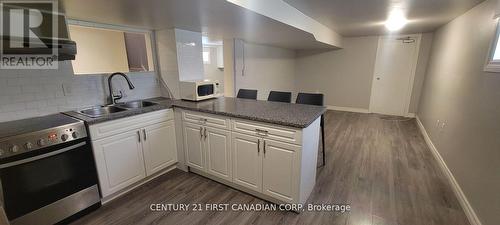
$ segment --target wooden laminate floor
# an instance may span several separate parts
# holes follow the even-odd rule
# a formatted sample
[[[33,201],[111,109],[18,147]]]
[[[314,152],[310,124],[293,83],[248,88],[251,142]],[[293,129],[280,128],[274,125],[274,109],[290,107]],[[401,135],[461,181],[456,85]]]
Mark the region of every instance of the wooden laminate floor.
[[[350,204],[351,210],[345,213],[333,212],[304,212],[297,214],[292,212],[270,211],[263,212],[245,211],[205,211],[201,212],[187,211],[177,212],[167,211],[155,212],[150,210],[150,203],[202,203],[267,203],[257,198],[195,174],[176,170],[170,172],[102,207],[98,210],[78,220],[73,224],[288,224],[383,225],[462,225],[469,224],[455,196],[417,128],[415,120],[400,121],[374,114],[366,114],[332,111],[327,111],[326,116],[326,145],[327,165],[318,169],[316,186],[307,203]]]

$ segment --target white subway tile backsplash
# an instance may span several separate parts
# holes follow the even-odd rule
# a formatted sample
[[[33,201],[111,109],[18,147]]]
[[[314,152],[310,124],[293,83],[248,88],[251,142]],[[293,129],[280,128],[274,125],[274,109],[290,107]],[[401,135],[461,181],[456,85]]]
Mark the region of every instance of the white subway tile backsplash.
[[[21,89],[20,86],[5,86],[0,89],[0,94],[3,96],[14,96],[21,93]]]
[[[13,103],[7,104],[2,106],[2,112],[20,112],[26,109],[26,103],[22,102],[17,102],[19,103]]]
[[[20,78],[7,78],[6,82],[7,84],[7,86],[18,86],[22,83],[21,82]]]
[[[0,70],[0,122],[44,115],[60,112],[90,107],[90,106],[107,104],[108,98],[107,76],[99,75],[74,75],[70,61],[65,61],[60,64],[58,70]],[[161,96],[161,87],[154,72],[146,72],[142,73],[130,73],[129,76],[136,88],[130,91],[124,79],[117,77],[113,82],[114,88],[116,92],[119,90],[125,91],[126,95],[121,101],[149,98]],[[69,90],[64,91],[63,87],[67,86]]]

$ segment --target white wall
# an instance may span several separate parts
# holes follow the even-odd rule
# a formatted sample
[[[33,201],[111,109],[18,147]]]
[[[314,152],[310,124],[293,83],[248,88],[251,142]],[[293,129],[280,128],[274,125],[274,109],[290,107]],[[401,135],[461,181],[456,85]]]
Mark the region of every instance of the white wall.
[[[426,72],[427,71],[428,63],[430,56],[432,45],[433,33],[423,33],[421,38],[420,49],[415,73],[413,89],[409,109],[409,113],[417,113],[419,104]]]
[[[166,29],[162,30],[156,30],[155,34],[157,58],[160,76],[169,88],[174,98],[180,98],[179,85],[179,73],[177,57],[177,47],[175,37],[175,33],[174,29]]]
[[[331,106],[354,108],[364,111],[368,111],[369,107],[371,93],[373,74],[378,42],[378,36],[367,36],[365,37],[352,37],[343,39],[344,49],[323,52],[325,51],[299,51],[297,55],[296,66],[296,89],[300,92],[319,92],[325,94],[325,104]],[[422,83],[432,40],[432,34],[423,34],[417,66],[414,86],[412,94],[412,100],[410,104],[410,112],[416,112]]]
[[[107,77],[101,74],[93,75],[74,75],[71,63],[70,61],[64,61],[59,64],[59,69],[55,70],[0,70],[0,122],[39,116],[56,113],[62,111],[68,111],[96,105],[108,104],[108,96]],[[122,90],[125,96],[121,101],[158,97],[162,95],[156,74],[153,72],[146,72],[142,73],[127,73],[136,88],[132,90],[129,90],[124,78],[116,77],[113,81],[115,90]]]
[[[202,37],[201,33],[177,29],[164,29],[155,31],[155,36],[159,68],[161,78],[165,81],[173,95],[174,98],[180,98],[179,89],[179,81],[196,80],[204,79],[204,72],[202,56]]]
[[[371,37],[344,38],[344,48],[339,50],[324,52],[305,51],[299,52],[296,64],[296,87],[299,92],[319,92],[325,95],[325,105],[368,109],[370,99],[372,79],[378,40],[378,37],[370,36]]]
[[[222,46],[216,47],[218,46],[209,46],[211,47],[204,46],[202,50],[210,52],[210,63],[208,64],[204,64],[204,78],[212,80],[217,80],[219,83],[219,89],[223,91],[224,89],[224,69],[218,68],[217,63],[217,57],[218,51],[217,53],[217,48],[222,48]]]
[[[202,35],[200,32],[196,32],[178,29],[174,29],[175,33],[175,37],[177,50],[177,57],[179,76],[179,81],[199,80],[204,78],[203,64],[202,57]]]
[[[490,0],[478,5],[466,13],[458,17],[435,32],[431,56],[428,67],[419,108],[418,115],[434,144],[484,225],[491,225],[500,224],[500,91],[500,73],[484,73],[483,69],[496,28],[496,20],[492,20],[496,1]],[[445,129],[440,129],[436,127],[437,119],[446,122]]]
[[[223,42],[223,46],[224,74],[224,95],[228,97],[234,97],[235,95],[235,71],[234,50],[234,39],[224,39]]]
[[[295,93],[295,51],[286,49],[244,42],[240,40],[237,40],[235,46],[235,58],[236,62],[235,83],[236,93],[240,88],[249,89],[258,89],[258,100],[267,100],[270,90],[281,91],[289,91]]]

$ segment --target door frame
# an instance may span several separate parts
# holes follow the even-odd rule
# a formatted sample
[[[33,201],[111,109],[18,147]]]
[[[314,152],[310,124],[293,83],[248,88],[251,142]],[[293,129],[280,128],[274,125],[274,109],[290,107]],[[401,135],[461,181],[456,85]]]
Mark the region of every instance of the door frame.
[[[405,99],[403,116],[407,117],[411,117],[409,112],[409,108],[411,103],[411,98],[413,90],[415,76],[416,74],[416,70],[418,63],[421,41],[422,33],[417,34],[397,35],[393,35],[379,36],[378,41],[376,55],[374,65],[372,80],[369,108],[369,113],[373,113],[374,98],[373,98],[375,89],[374,86],[377,75],[377,60],[379,56],[379,48],[380,50],[384,40],[390,38],[395,38],[412,37],[416,39],[416,50],[414,51],[412,64],[411,65],[411,69],[410,78],[407,89],[408,91],[407,95]]]

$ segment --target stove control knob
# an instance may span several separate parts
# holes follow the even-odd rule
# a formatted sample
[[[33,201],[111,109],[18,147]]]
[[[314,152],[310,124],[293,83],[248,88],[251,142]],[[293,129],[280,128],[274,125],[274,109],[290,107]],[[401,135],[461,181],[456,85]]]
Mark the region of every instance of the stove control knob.
[[[41,147],[45,145],[46,143],[47,142],[43,139],[39,139],[37,142],[37,145]]]
[[[24,147],[28,150],[29,150],[33,148],[33,146],[31,142],[27,142]]]
[[[11,153],[17,153],[19,151],[19,147],[16,145],[12,145],[9,150]]]
[[[62,134],[61,136],[61,140],[64,141],[68,140],[68,137],[70,137],[66,134]]]
[[[3,149],[0,149],[0,156],[3,156],[5,153]]]
[[[76,131],[72,133],[72,137],[75,139],[78,138],[78,131],[77,133]]]

